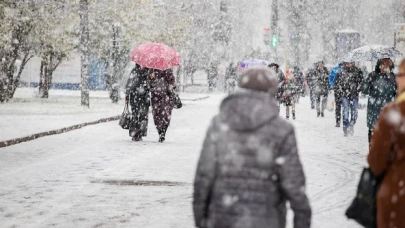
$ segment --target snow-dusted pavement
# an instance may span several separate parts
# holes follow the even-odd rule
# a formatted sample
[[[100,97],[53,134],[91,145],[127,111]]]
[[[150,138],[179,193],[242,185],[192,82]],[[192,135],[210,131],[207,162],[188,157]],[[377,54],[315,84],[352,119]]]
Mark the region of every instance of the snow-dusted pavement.
[[[191,205],[192,184],[196,165],[205,131],[210,120],[217,112],[222,95],[211,95],[210,99],[188,103],[183,109],[174,111],[172,125],[169,130],[167,140],[164,144],[157,143],[157,132],[150,121],[149,136],[141,143],[131,142],[126,131],[120,129],[116,122],[95,125],[60,135],[47,137],[13,146],[0,149],[0,227],[122,227],[185,228],[194,227]],[[317,119],[314,111],[309,109],[309,102],[306,98],[297,107],[297,119],[294,123],[297,129],[300,151],[308,182],[308,192],[313,210],[313,228],[334,228],[359,227],[352,222],[347,221],[343,213],[354,196],[360,172],[365,163],[367,152],[367,131],[365,117],[365,110],[361,110],[355,136],[351,138],[343,138],[342,129],[334,128],[334,118],[331,112],[324,119]]]

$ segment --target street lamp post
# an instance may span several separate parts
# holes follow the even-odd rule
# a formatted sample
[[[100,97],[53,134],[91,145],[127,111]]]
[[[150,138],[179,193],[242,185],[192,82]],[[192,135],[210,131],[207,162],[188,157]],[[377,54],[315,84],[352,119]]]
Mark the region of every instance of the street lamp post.
[[[271,45],[273,53],[272,53],[275,60],[276,62],[278,57],[277,52],[277,47],[279,42],[278,19],[279,21],[278,14],[278,0],[272,0],[272,7],[271,26]]]

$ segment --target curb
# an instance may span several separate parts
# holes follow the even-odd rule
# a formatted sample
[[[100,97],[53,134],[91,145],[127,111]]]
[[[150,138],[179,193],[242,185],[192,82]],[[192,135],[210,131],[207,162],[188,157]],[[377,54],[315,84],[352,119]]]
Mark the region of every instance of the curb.
[[[209,98],[211,96],[206,96],[202,97],[193,99],[180,99],[183,101],[196,101],[205,100]]]
[[[80,124],[55,130],[48,131],[40,133],[35,134],[28,136],[14,139],[5,141],[0,141],[0,148],[2,148],[34,140],[40,138],[53,135],[62,134],[71,131],[75,130],[80,129],[87,126],[94,125],[101,123],[109,122],[119,120],[121,116],[115,116],[113,117],[105,118],[90,122]]]

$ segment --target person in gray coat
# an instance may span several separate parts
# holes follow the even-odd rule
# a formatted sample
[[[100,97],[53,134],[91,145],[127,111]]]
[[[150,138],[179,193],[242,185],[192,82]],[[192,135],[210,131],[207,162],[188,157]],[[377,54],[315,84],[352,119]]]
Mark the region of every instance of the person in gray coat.
[[[195,225],[199,228],[286,228],[286,203],[288,200],[294,213],[294,228],[309,228],[311,220],[311,209],[305,191],[305,177],[299,157],[294,127],[279,116],[277,103],[274,97],[277,90],[278,80],[274,72],[267,69],[258,68],[245,71],[239,79],[239,90],[225,99],[221,105],[219,114],[212,120],[205,139],[198,164],[194,183],[193,206]]]

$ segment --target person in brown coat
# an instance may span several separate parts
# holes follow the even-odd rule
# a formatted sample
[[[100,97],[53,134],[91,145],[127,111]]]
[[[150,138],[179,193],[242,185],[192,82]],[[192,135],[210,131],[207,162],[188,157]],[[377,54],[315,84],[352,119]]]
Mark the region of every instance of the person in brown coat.
[[[384,176],[384,178],[377,196],[377,228],[405,228],[405,58],[400,65],[399,73],[396,78],[398,86],[398,96],[396,101],[386,106],[383,110],[376,126],[372,139],[370,152],[368,156],[368,162],[373,173],[378,176]]]
[[[163,71],[155,70],[150,71],[150,88],[151,94],[152,112],[154,120],[155,125],[157,129],[159,136],[159,142],[164,142],[166,133],[171,121],[172,112],[174,105],[174,88],[176,87],[175,78],[171,69]]]

